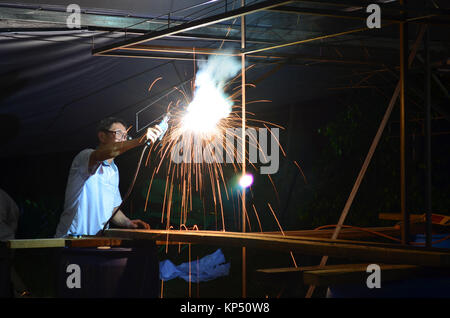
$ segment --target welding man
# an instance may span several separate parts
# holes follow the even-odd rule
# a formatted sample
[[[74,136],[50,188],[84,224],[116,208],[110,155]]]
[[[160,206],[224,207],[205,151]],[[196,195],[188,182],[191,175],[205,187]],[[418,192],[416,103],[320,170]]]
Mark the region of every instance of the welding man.
[[[109,117],[100,122],[97,129],[97,135],[99,144],[96,149],[84,149],[74,158],[70,170],[66,189],[64,209],[57,227],[55,237],[60,237],[90,235],[95,235],[99,234],[114,212],[121,204],[122,200],[119,188],[119,174],[118,169],[114,162],[115,157],[129,150],[144,144],[149,141],[154,142],[164,131],[157,125],[147,129],[146,137],[127,140],[127,131],[125,122],[118,118]],[[120,209],[110,221],[118,227],[133,229],[139,228],[148,229],[151,227],[147,223],[141,220],[130,220]]]

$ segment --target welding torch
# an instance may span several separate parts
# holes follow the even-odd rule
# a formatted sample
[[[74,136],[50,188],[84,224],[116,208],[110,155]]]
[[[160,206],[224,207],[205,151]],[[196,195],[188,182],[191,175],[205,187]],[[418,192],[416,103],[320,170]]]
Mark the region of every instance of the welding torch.
[[[152,128],[148,128],[146,133],[147,139],[145,143],[144,142],[144,147],[141,153],[136,170],[134,177],[126,194],[122,200],[122,203],[115,210],[112,215],[105,224],[101,232],[101,236],[103,236],[106,229],[108,225],[117,213],[122,207],[129,196],[133,188],[138,175],[143,158],[144,154],[146,150],[152,143],[152,139],[148,137],[151,131],[149,130]],[[160,123],[157,125],[160,129],[163,132],[157,137],[160,142],[168,129],[169,125],[170,114],[168,111],[164,116]],[[153,142],[157,141],[153,139]]]

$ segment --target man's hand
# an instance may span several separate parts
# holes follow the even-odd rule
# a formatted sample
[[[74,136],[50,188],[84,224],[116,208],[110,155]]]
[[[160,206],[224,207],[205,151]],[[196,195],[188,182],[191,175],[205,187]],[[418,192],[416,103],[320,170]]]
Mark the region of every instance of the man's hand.
[[[147,129],[147,135],[146,133],[147,139],[147,140],[151,140],[152,143],[154,143],[159,136],[163,133],[163,129],[158,125],[153,126],[155,127],[151,127]]]
[[[139,219],[135,219],[137,220],[130,220],[127,227],[133,229],[141,228],[142,229],[150,229],[150,225],[147,223]]]

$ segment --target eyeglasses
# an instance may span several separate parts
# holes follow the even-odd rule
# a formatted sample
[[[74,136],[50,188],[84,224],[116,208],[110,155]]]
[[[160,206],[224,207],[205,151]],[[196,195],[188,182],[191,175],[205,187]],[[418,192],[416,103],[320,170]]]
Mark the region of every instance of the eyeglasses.
[[[120,130],[104,130],[107,132],[113,133],[117,139],[119,139],[123,140],[127,139],[128,136],[127,132],[124,132]]]

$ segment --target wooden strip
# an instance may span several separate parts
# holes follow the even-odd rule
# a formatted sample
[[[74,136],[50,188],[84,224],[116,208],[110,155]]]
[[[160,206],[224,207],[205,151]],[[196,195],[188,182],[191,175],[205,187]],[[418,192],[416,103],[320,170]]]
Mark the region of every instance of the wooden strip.
[[[123,244],[124,239],[111,238],[95,237],[91,237],[87,238],[82,238],[66,239],[66,247],[74,247],[78,248],[83,247],[93,247],[108,246],[112,247],[117,246],[122,246]]]
[[[139,241],[128,239],[117,238],[97,237],[91,237],[89,238],[67,239],[66,242],[66,247],[74,247],[78,248],[85,247],[98,247],[102,246],[119,247],[119,246],[126,247],[133,247],[145,245],[147,241]],[[168,243],[165,241],[158,241],[154,241],[156,245],[165,245]],[[169,242],[169,245],[177,245],[182,243],[174,242]]]
[[[390,220],[399,221],[403,220],[403,218],[401,214],[397,213],[379,213],[379,219],[386,220]],[[410,220],[413,221],[419,221],[424,220],[425,215],[423,214],[411,214],[410,216]]]
[[[275,234],[268,234],[262,235],[267,238],[280,239],[280,238],[292,240],[298,240],[315,242],[336,243],[342,243],[354,245],[371,246],[383,247],[390,248],[396,248],[400,247],[399,244],[384,243],[350,240],[333,239],[318,237],[296,236],[283,235],[278,232]],[[190,231],[186,233],[198,233],[199,235],[204,234],[208,235],[216,233],[222,233],[226,237],[233,237],[240,238],[242,234],[241,232],[198,231]],[[245,235],[247,237],[253,237],[257,238],[261,237],[260,232],[246,232]],[[401,246],[402,248],[406,249],[423,251],[423,247],[413,246]],[[184,231],[171,230],[167,233],[186,232]],[[442,252],[442,248],[434,248],[435,251]]]
[[[316,237],[321,238],[330,238],[335,229],[324,229],[320,230],[301,230],[283,231],[288,236]],[[362,238],[372,237],[376,237],[376,235],[357,229],[347,228],[343,228],[339,236],[341,239]],[[391,236],[396,236],[400,235],[400,227],[389,226],[391,227],[380,227],[366,228],[367,230]],[[258,232],[258,234],[263,234],[278,235],[282,236],[282,233],[278,231],[279,232]],[[412,232],[418,232],[417,230]]]
[[[450,216],[442,215],[433,213],[431,217],[432,219],[432,224],[435,225],[450,225]],[[402,221],[403,219],[402,215],[397,213],[380,213],[379,215],[379,219],[389,220]],[[420,223],[425,223],[426,219],[426,218],[425,214],[412,214],[414,215],[410,215],[410,220],[411,222]]]
[[[360,268],[365,266],[366,269],[369,264],[367,263],[363,263],[365,264],[345,264],[331,265],[327,265],[323,267],[321,267],[318,265],[313,266],[297,267],[274,268],[258,269],[256,271],[261,273],[268,274],[280,274],[297,272],[301,272],[318,270],[322,269],[323,270],[328,269],[326,270],[335,269],[356,268]]]
[[[50,239],[27,239],[11,240],[7,241],[7,247],[11,249],[16,249],[37,248],[52,248],[65,247],[65,241],[67,240],[60,238],[52,238]]]
[[[43,248],[59,248],[63,247],[74,248],[84,248],[106,246],[113,247],[117,247],[121,246],[126,247],[132,247],[146,244],[145,241],[137,242],[134,240],[120,238],[100,237],[93,237],[69,238],[61,238],[39,239],[23,239],[11,240],[0,242],[0,248],[13,249]],[[155,242],[156,245],[166,245],[168,241],[160,240]],[[169,245],[177,245],[184,242],[169,242]],[[188,245],[188,242],[184,243]]]
[[[370,274],[366,272],[367,268],[367,265],[361,265],[363,266],[337,268],[327,269],[328,266],[323,269],[304,271],[303,278],[304,283],[308,285],[323,286],[328,286],[352,283],[359,283],[363,286],[365,286],[367,278]],[[386,265],[380,264],[381,272],[381,281],[383,282],[401,280],[415,276],[424,271],[420,266],[410,265]]]
[[[111,229],[104,232],[106,236],[119,237],[133,239],[163,240],[199,243],[213,245],[236,246],[242,246],[272,250],[300,253],[308,255],[328,255],[341,258],[363,260],[377,263],[408,264],[442,267],[450,267],[450,250],[446,249],[430,249],[410,248],[391,245],[389,247],[372,245],[367,242],[356,244],[350,241],[325,240],[325,239],[318,240],[281,237],[273,237],[243,233],[205,231],[143,230]]]

